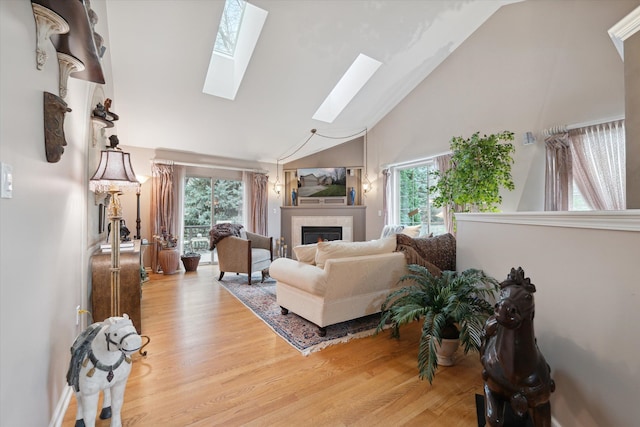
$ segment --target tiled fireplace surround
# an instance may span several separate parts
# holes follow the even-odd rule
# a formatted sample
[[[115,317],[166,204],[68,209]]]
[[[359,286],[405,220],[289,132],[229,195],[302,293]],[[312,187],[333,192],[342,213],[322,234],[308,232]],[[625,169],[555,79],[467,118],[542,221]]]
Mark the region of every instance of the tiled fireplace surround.
[[[292,238],[291,237],[292,247],[302,244],[302,226],[317,226],[338,227],[342,227],[342,241],[353,241],[353,216],[292,216],[291,222]]]

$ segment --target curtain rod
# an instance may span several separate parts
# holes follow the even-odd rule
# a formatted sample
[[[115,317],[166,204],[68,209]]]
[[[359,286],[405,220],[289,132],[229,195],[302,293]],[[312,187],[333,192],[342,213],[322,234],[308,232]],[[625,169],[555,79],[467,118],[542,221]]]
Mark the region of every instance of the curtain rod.
[[[219,169],[237,171],[242,171],[258,173],[268,173],[268,170],[262,169],[258,169],[244,168],[228,166],[209,164],[203,164],[186,162],[176,161],[164,159],[150,159],[151,163],[170,164],[193,167],[197,167],[215,169]]]
[[[406,167],[415,164],[423,163],[434,159],[437,157],[448,154],[453,153],[449,150],[450,151],[443,152],[426,157],[407,161],[387,164],[382,164],[382,169],[396,167]]]
[[[542,133],[544,136],[548,136],[553,135],[559,133],[563,133],[568,131],[601,124],[625,119],[625,115],[617,116],[611,118],[599,119],[569,125],[565,125],[553,126],[549,128],[544,129]]]

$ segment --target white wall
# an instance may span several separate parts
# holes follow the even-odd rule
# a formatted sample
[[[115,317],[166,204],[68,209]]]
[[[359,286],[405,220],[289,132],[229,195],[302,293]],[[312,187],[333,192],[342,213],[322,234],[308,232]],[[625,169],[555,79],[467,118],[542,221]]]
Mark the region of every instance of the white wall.
[[[638,1],[535,0],[522,2],[502,7],[387,116],[380,121],[369,134],[369,161],[370,177],[377,177],[374,190],[367,199],[367,238],[374,238],[382,226],[382,218],[376,214],[382,208],[381,171],[385,165],[432,156],[448,151],[451,136],[469,136],[474,132],[491,133],[509,129],[516,133],[513,173],[516,189],[504,195],[503,211],[543,211],[544,163],[543,129],[560,124],[573,124],[621,116],[624,112],[624,65],[606,31],[638,5]],[[539,141],[534,145],[524,146],[521,139],[526,131],[533,131]]]
[[[552,414],[562,427],[636,426],[640,417],[638,398],[640,391],[640,345],[638,329],[640,322],[640,287],[637,275],[637,265],[640,258],[640,210],[617,213],[564,213],[468,214],[458,216],[457,247],[457,269],[480,268],[500,281],[505,279],[511,267],[522,267],[537,289],[534,295],[536,304],[535,329],[538,345],[551,368],[556,387],[551,399]],[[582,228],[541,225],[547,223],[571,223]],[[613,227],[613,229],[599,229],[594,227]]]
[[[36,39],[35,24],[30,1],[4,0],[0,4],[0,109],[1,115],[0,138],[0,161],[12,165],[14,182],[13,199],[0,199],[0,425],[12,426],[19,425],[42,426],[49,424],[67,387],[65,378],[70,356],[69,349],[75,337],[85,325],[76,326],[76,305],[87,308],[86,293],[90,247],[88,229],[88,135],[91,98],[95,84],[73,78],[69,79],[67,103],[73,111],[65,115],[65,130],[67,145],[59,163],[48,163],[45,156],[43,110],[43,91],[58,95],[58,66],[55,49],[48,43],[49,60],[41,72],[36,69],[35,53]],[[105,18],[104,1],[94,0],[92,6],[100,18]],[[99,21],[97,31],[109,42],[105,22]],[[110,68],[107,57],[105,61],[105,75],[110,81]]]

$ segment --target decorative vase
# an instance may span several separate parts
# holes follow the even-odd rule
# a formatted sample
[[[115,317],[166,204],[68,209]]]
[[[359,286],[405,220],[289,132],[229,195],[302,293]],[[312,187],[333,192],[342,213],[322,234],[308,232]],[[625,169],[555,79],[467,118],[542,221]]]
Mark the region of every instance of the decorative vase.
[[[167,248],[160,251],[158,255],[158,260],[163,273],[164,274],[175,274],[179,266],[180,258],[178,250],[174,248]]]
[[[291,194],[292,200],[292,206],[297,206],[297,193],[295,189],[293,189]]]
[[[349,194],[349,203],[350,205],[354,205],[355,203],[355,199],[356,193],[354,187],[350,187]]]
[[[459,346],[460,339],[456,338],[457,339],[442,339],[442,343],[441,345],[436,342],[435,348],[436,346],[437,361],[439,366],[451,366],[455,364],[455,354]]]
[[[192,253],[190,254],[186,254],[181,256],[181,259],[186,272],[196,271],[199,264],[200,258],[201,260],[201,255],[197,253]]]

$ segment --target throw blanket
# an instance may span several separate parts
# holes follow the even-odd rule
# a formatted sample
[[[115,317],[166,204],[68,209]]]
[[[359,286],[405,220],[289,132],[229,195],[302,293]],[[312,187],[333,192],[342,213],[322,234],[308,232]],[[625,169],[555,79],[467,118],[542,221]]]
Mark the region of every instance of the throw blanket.
[[[226,237],[231,236],[241,237],[241,231],[243,227],[241,224],[225,223],[217,224],[213,226],[209,233],[210,245],[210,250],[214,250],[217,243],[221,240]]]
[[[407,264],[415,264],[420,265],[428,269],[435,276],[439,276],[443,270],[455,271],[456,267],[456,246],[455,237],[450,234],[446,234],[434,237],[417,238],[413,238],[404,234],[397,234],[396,237],[397,242],[396,251],[405,253]]]

